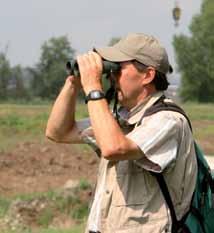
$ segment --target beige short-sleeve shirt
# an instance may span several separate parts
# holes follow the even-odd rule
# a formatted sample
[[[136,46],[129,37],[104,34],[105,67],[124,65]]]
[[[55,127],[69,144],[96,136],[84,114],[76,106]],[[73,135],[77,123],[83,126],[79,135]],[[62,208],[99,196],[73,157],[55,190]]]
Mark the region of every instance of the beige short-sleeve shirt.
[[[180,219],[188,210],[190,204],[196,181],[197,167],[192,134],[187,121],[184,116],[176,112],[162,111],[144,118],[139,126],[135,127],[127,132],[127,137],[132,140],[137,144],[144,154],[140,160],[129,160],[114,162],[101,159],[98,175],[98,179],[94,202],[92,206],[86,231],[91,230],[103,233],[137,233],[148,232],[146,233],[170,232],[170,225],[171,223],[169,211],[156,180],[149,172],[151,170],[157,172],[163,172],[167,184],[170,192],[178,219]],[[126,124],[124,128],[127,131],[127,123],[134,124],[138,122],[145,111],[149,107],[163,94],[159,92],[150,97],[147,101],[136,107],[126,115]]]

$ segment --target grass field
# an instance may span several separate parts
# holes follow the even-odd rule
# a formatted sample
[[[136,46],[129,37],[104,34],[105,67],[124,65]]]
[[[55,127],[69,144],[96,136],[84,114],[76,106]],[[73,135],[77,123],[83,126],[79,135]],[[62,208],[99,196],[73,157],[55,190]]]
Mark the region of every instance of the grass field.
[[[6,104],[0,104],[0,152],[9,152],[15,149],[17,145],[22,144],[26,142],[37,142],[42,143],[45,139],[44,133],[48,117],[51,109],[51,105],[38,105]],[[19,231],[18,229],[12,230],[5,230],[0,227],[0,232],[3,233],[70,233],[78,233],[83,232],[84,226],[83,222],[72,228],[66,229],[52,228],[47,227],[49,223],[53,217],[51,210],[49,211],[45,211],[43,215],[42,214],[38,220],[38,225],[42,226],[38,230],[29,228],[29,229]],[[76,202],[75,209],[73,206],[72,208],[77,211],[75,213],[69,209],[64,206],[68,201],[69,200],[61,198],[54,202],[55,212],[61,212],[61,208],[64,211],[68,210],[73,219],[84,219],[87,214],[88,209],[87,205],[81,202]],[[14,200],[28,200],[37,198],[38,194],[44,198],[48,195],[48,199],[53,196],[46,193],[37,194],[35,193],[33,194],[28,194],[15,196],[11,199],[4,196],[0,196],[0,219],[5,216],[11,204]],[[87,110],[85,105],[79,105],[78,107],[77,118],[83,118],[87,116]],[[84,186],[85,183],[80,185]],[[79,147],[76,144],[75,147]]]
[[[84,229],[83,225],[79,225],[81,226],[75,226],[74,228],[70,229],[44,229],[45,230],[40,229],[38,232],[38,230],[34,230],[28,229],[21,232],[19,233],[81,233],[85,230]],[[18,232],[11,230],[12,231],[5,230],[7,231],[3,231],[0,233],[18,233]]]
[[[30,141],[43,141],[44,139],[45,129],[48,117],[51,109],[51,105],[27,105],[5,104],[0,104],[0,151],[8,151],[8,148],[14,148],[19,142]],[[78,110],[76,115],[77,119],[87,117],[87,112],[86,105],[79,105]]]
[[[192,123],[193,127],[193,131],[194,137],[198,143],[202,148],[206,154],[210,155],[214,155],[214,108],[214,104],[205,104],[187,103],[183,105],[183,106]]]
[[[37,141],[44,141],[44,134],[47,121],[51,109],[51,105],[16,105],[0,104],[0,151],[7,151],[15,146],[20,142],[36,140]],[[188,103],[183,105],[183,107],[190,118],[192,122],[194,130],[194,135],[196,139],[205,151],[205,153],[212,154],[214,155],[214,145],[210,145],[210,140],[211,141],[214,141],[214,104],[208,104]],[[77,106],[77,119],[79,119],[87,116],[87,110],[86,105],[82,104]],[[209,144],[207,148],[206,144]]]
[[[18,144],[31,141],[36,142],[43,142],[45,138],[44,134],[46,125],[51,108],[51,104],[42,105],[0,104],[0,152],[9,152],[14,149],[15,149]],[[206,154],[214,155],[214,104],[207,104],[187,103],[182,105],[192,122],[195,138]],[[83,232],[84,226],[84,222],[71,229],[63,229],[47,228],[48,223],[51,219],[52,216],[49,210],[39,220],[43,228],[38,229],[30,229],[22,230],[21,233],[78,233]],[[2,216],[4,216],[12,200],[8,199],[5,197],[0,197],[0,220]],[[77,108],[77,119],[87,117],[87,108],[85,104],[79,104]],[[79,214],[85,217],[87,213],[84,211],[88,208],[84,206],[79,209],[79,212],[75,216]],[[32,194],[21,196],[17,197],[23,199],[28,199],[32,198]],[[17,231],[0,230],[3,233],[12,233]],[[85,149],[84,145],[80,145],[78,149]],[[62,200],[57,204],[64,205],[64,201]],[[86,182],[83,182],[83,189]],[[52,192],[49,196],[52,197]],[[37,195],[34,193],[33,197]],[[42,196],[48,195],[46,193]],[[63,209],[67,209],[64,206]]]

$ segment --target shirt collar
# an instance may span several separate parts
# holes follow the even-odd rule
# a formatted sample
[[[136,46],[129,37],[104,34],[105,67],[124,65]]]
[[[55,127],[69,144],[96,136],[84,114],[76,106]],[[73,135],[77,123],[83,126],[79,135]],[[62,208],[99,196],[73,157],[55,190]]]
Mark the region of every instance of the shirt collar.
[[[127,122],[130,124],[135,124],[140,121],[141,118],[146,110],[147,109],[153,105],[163,94],[162,90],[157,92],[151,95],[142,102],[136,106],[131,109],[128,113],[127,118]]]

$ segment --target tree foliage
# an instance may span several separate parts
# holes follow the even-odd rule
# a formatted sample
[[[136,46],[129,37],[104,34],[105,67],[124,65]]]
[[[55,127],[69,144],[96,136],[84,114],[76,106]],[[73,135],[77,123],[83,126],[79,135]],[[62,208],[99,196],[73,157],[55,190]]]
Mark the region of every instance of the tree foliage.
[[[204,102],[214,102],[214,60],[214,35],[213,31],[214,25],[214,0],[204,0],[202,5],[200,14],[193,17],[192,22],[190,26],[191,36],[189,37],[182,34],[174,37],[174,41],[173,42],[176,53],[177,64],[182,77],[181,82],[181,96],[184,101],[189,100]]]
[[[8,87],[10,80],[11,75],[11,71],[10,64],[7,58],[5,53],[1,52],[0,53],[0,100],[2,100],[7,99],[8,95]]]
[[[65,65],[67,61],[73,58],[75,50],[71,48],[69,40],[66,36],[62,36],[57,38],[52,38],[48,41],[44,42],[41,48],[41,55],[40,60],[35,69],[31,69],[31,73],[32,73],[34,77],[32,82],[32,86],[35,96],[39,96],[43,98],[47,98],[51,99],[56,97],[64,82],[65,81],[66,73]]]
[[[19,65],[16,66],[11,68],[11,75],[10,82],[11,86],[8,91],[8,97],[14,99],[27,99],[29,98],[28,94],[27,89],[24,84],[23,75],[23,68]]]

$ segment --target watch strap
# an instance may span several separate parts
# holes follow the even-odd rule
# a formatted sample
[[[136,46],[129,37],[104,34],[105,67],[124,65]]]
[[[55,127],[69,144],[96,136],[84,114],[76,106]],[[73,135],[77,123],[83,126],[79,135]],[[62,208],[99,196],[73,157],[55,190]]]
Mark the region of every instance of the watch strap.
[[[88,101],[92,100],[93,101],[103,99],[105,98],[105,96],[104,92],[103,92],[99,90],[93,90],[89,92],[85,99],[85,102],[87,105]]]

